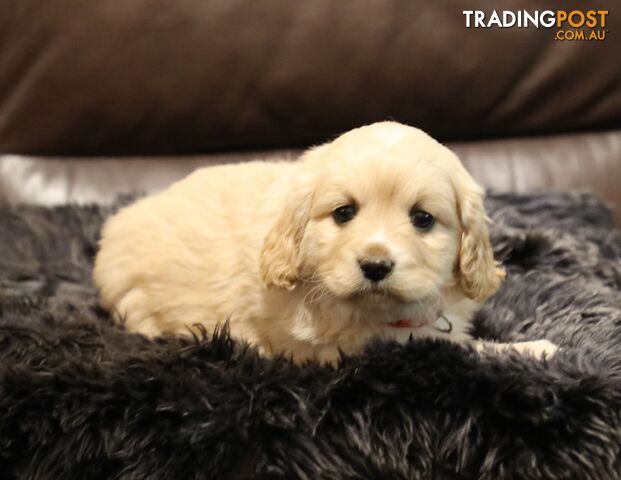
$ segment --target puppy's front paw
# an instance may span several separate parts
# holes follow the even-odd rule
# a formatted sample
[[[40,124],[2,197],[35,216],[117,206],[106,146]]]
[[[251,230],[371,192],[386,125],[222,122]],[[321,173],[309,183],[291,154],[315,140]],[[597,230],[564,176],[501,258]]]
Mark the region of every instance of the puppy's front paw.
[[[558,350],[558,347],[554,344],[547,340],[540,340],[536,341],[509,343],[479,342],[475,342],[475,348],[480,352],[490,351],[498,354],[513,349],[524,355],[533,356],[537,358],[550,358],[554,356]]]
[[[550,341],[543,339],[543,340],[524,342],[520,342],[509,344],[509,347],[513,348],[519,352],[526,355],[531,355],[540,358],[551,358],[556,354],[558,347]]]

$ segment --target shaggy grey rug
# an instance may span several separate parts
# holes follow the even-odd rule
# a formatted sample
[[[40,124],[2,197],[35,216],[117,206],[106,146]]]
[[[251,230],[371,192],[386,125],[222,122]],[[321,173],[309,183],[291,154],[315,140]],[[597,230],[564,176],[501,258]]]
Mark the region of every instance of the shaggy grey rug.
[[[110,210],[98,207],[20,208],[0,210],[0,478],[5,479],[270,479],[552,479],[601,480],[621,478],[621,236],[613,229],[608,212],[589,195],[510,196],[493,194],[488,201],[495,250],[508,269],[507,282],[476,316],[474,334],[484,338],[512,341],[546,338],[562,346],[564,350],[547,363],[516,356],[479,357],[469,350],[445,342],[424,340],[404,345],[377,343],[361,357],[344,359],[338,370],[309,365],[301,369],[283,360],[264,360],[222,332],[195,339],[166,338],[153,341],[122,331],[98,305],[90,277],[99,229]]]

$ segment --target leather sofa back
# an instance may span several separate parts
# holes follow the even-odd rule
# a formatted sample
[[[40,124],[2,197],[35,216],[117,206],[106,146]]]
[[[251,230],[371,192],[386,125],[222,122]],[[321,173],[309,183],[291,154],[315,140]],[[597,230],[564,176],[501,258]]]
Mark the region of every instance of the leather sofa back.
[[[315,0],[311,1],[269,0],[256,1],[152,0],[111,1],[107,0],[12,0],[0,9],[0,153],[75,155],[188,153],[228,149],[303,146],[365,123],[390,118],[421,127],[443,140],[465,139],[621,127],[621,10],[614,11],[614,1],[563,1],[562,9],[606,9],[608,37],[603,41],[555,41],[556,28],[467,28],[463,10],[492,10],[486,0],[440,0],[417,2],[410,0]],[[530,11],[561,8],[554,0],[511,0],[495,8]]]

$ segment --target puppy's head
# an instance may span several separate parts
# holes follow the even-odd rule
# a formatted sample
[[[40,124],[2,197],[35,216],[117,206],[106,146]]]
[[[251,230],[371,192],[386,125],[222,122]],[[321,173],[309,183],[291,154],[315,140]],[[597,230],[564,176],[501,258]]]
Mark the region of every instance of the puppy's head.
[[[267,236],[261,256],[261,275],[267,286],[293,289],[300,281],[317,290],[318,297],[326,295],[349,302],[392,302],[410,304],[438,301],[448,291],[457,291],[476,301],[482,301],[497,289],[503,274],[494,261],[487,230],[482,191],[452,152],[418,129],[391,122],[382,122],[350,131],[332,142],[307,152],[301,161],[299,176],[292,182],[289,200]]]

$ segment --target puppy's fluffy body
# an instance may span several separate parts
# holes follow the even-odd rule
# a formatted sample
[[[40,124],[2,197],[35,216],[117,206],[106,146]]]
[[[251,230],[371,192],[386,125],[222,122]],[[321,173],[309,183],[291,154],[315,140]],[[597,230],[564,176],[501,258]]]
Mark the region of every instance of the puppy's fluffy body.
[[[297,162],[258,162],[203,168],[163,192],[143,199],[119,211],[104,227],[94,275],[104,305],[125,316],[127,328],[152,336],[167,333],[188,333],[193,324],[202,324],[209,330],[228,319],[232,335],[253,343],[268,354],[283,353],[297,359],[335,360],[340,350],[354,355],[373,337],[393,338],[402,341],[411,336],[442,336],[459,342],[468,339],[467,330],[473,309],[498,288],[503,273],[494,262],[487,231],[482,192],[452,152],[418,129],[391,122],[382,122],[350,131],[334,141],[308,151]],[[389,260],[394,266],[389,275],[377,283],[367,280],[361,270],[361,261]],[[413,211],[427,211],[436,220],[429,230],[417,228],[412,221]],[[335,222],[334,211],[345,205],[354,205],[356,215],[345,223]],[[441,333],[433,324],[444,314],[453,326],[451,333]]]

